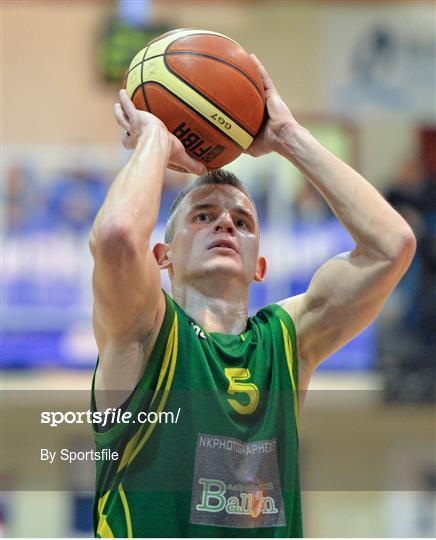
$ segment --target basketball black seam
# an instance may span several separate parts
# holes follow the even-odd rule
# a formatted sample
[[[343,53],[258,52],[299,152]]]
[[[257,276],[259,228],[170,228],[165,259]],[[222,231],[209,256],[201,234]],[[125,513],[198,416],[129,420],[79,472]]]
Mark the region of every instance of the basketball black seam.
[[[191,34],[179,37],[167,45],[163,54],[191,54],[215,59],[233,67],[237,70],[241,72],[255,87],[262,99],[264,97],[259,89],[252,79],[242,70],[233,64],[223,59],[212,56],[205,53],[192,52],[184,51],[177,51],[167,52],[169,47],[173,45],[178,41],[185,38],[199,35],[206,36],[218,37],[229,41],[235,45],[242,47],[240,45],[231,39],[226,36],[222,35],[211,34],[203,32],[198,32],[200,33]],[[155,56],[160,56],[159,54]]]
[[[145,62],[142,60],[139,61],[139,62],[128,70],[128,74],[129,74],[137,67],[141,64]]]
[[[158,37],[147,44],[145,53],[144,54],[143,60],[140,61],[134,66],[128,70],[128,75],[132,71],[143,62],[157,57],[162,55],[169,54],[179,54],[183,53],[186,54],[190,54],[187,50],[186,52],[182,51],[175,51],[168,53],[167,51],[169,47],[179,40],[190,36],[184,36],[178,38],[174,41],[168,44],[164,52],[153,56],[145,60],[145,55],[149,48],[152,44],[158,42]],[[199,35],[204,35],[209,36],[214,34],[200,33],[192,34],[196,36]],[[217,36],[222,37],[235,44],[233,40],[224,36]],[[193,54],[197,54],[201,55],[202,54],[205,56],[210,56],[203,53],[197,53],[193,52]],[[248,75],[244,73],[253,84],[255,83],[250,79]],[[258,89],[256,85],[255,85],[258,92],[261,94]],[[234,67],[239,70],[235,65]],[[226,62],[225,60],[222,61]],[[232,65],[234,64],[229,64]]]
[[[148,111],[151,113],[151,109],[147,100],[144,86],[143,73],[144,66],[145,62],[145,57],[147,53],[149,47],[148,45],[145,49],[141,65],[141,87],[144,100],[146,106]]]
[[[209,121],[207,117],[203,115],[198,111],[191,106],[179,96],[173,92],[166,86],[162,83],[154,81],[148,81],[144,84],[155,84],[163,88],[170,94],[176,98],[179,101],[188,107],[192,111],[196,114],[201,116],[201,118],[205,120],[213,129],[227,139],[236,146],[242,151],[247,150],[238,143],[238,142],[233,139],[227,134],[222,131],[213,123]]]
[[[225,39],[230,42],[239,46],[241,46],[226,36],[222,35],[213,34],[202,32],[195,33],[182,36],[181,36],[175,39],[175,40],[168,44],[164,52],[165,55],[169,47],[175,43],[180,40],[189,37],[202,35],[200,36],[206,36],[219,37]]]
[[[223,113],[231,120],[241,129],[247,133],[254,138],[255,136],[251,130],[244,126],[227,112],[223,110],[221,106],[217,105],[212,99],[204,94],[197,88],[177,74],[177,73],[173,71],[166,61],[166,55],[164,55],[164,61],[165,65],[170,72],[181,81],[188,86]]]
[[[129,70],[128,74],[141,64],[141,85],[144,85],[143,76],[143,64],[148,61],[164,55],[164,61],[167,68],[170,72],[198,93],[208,101],[221,110],[221,107],[216,104],[207,96],[187,81],[183,79],[170,67],[166,61],[166,56],[177,55],[189,55],[203,57],[218,61],[233,68],[244,76],[254,87],[259,96],[263,99],[263,96],[254,82],[251,77],[238,67],[230,62],[226,61],[226,60],[203,53],[184,51],[175,51],[152,56],[146,59],[145,58],[148,48],[147,47],[142,60],[139,62]],[[243,125],[238,121],[236,120],[226,112],[222,111],[236,124],[243,130],[248,132],[252,137],[256,136],[251,129]],[[151,111],[145,95],[145,91],[143,91],[144,99],[149,110]],[[205,36],[210,34],[201,34]]]
[[[129,73],[140,64],[159,57],[163,56],[166,67],[173,75],[193,89],[214,105],[221,110],[221,107],[212,102],[210,98],[193,86],[187,81],[179,76],[166,62],[166,56],[186,54],[209,58],[223,63],[233,68],[245,76],[255,88],[262,99],[263,97],[259,90],[251,78],[236,66],[222,59],[202,53],[178,51],[175,52],[165,53],[152,56],[136,64],[129,72]],[[242,129],[248,132],[252,137],[256,136],[251,129],[244,126],[238,121],[236,120],[226,112],[222,111],[223,112],[236,124]],[[142,85],[142,73],[143,67],[141,67],[141,79]]]
[[[256,91],[263,100],[263,96],[264,97],[259,89],[251,77],[240,68],[234,64],[224,59],[210,55],[206,53],[203,53],[191,51],[175,51],[166,53],[165,52],[165,56],[180,55],[187,55],[198,56],[208,58],[220,62],[233,68],[242,74],[245,78],[249,80],[254,87]]]
[[[255,83],[251,77],[240,68],[234,64],[224,59],[210,55],[209,54],[190,51],[175,51],[171,52],[165,53],[152,56],[137,63],[136,65],[129,69],[128,74],[141,64],[161,56],[184,55],[190,55],[208,58],[225,64],[233,68],[242,74],[246,78],[247,78],[254,87],[256,91],[263,100],[264,97]]]

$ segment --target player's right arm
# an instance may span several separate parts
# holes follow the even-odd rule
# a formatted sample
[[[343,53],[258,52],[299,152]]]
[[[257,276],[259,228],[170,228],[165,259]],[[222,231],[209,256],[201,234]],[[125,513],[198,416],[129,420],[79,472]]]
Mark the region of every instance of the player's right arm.
[[[114,112],[118,122],[127,132],[123,135],[123,144],[128,148],[135,148],[131,158],[114,181],[94,222],[90,236],[90,248],[94,259],[93,288],[94,299],[93,325],[100,358],[95,381],[97,409],[118,406],[127,398],[143,374],[147,360],[159,332],[165,313],[165,300],[161,290],[159,265],[150,248],[150,238],[157,221],[164,175],[166,168],[171,167],[199,174],[205,172],[204,166],[187,155],[180,141],[168,132],[163,123],[151,114],[137,110],[123,90]],[[118,392],[99,392],[114,389]]]

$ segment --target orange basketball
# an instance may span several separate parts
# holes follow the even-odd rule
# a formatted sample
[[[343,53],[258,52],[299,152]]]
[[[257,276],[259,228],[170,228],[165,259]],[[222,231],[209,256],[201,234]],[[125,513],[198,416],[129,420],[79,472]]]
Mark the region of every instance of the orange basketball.
[[[230,38],[214,32],[202,30],[180,29],[165,34],[152,41],[133,58],[123,84],[138,109],[149,111],[161,119],[169,130],[180,139],[190,155],[202,162],[210,169],[218,168],[231,162],[250,146],[262,126],[265,110],[265,102],[263,82],[254,61],[243,48]]]

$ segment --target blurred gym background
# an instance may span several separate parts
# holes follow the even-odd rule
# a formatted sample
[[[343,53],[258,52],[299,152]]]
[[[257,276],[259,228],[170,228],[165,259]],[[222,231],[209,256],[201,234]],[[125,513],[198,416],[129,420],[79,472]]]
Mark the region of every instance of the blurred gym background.
[[[433,2],[405,1],[172,1],[164,0],[46,2],[2,1],[1,5],[2,59],[1,96],[2,137],[1,352],[3,390],[88,390],[97,353],[91,329],[91,257],[86,243],[90,227],[110,183],[127,159],[112,112],[121,78],[133,55],[155,36],[167,30],[181,27],[211,29],[228,35],[261,59],[299,122],[304,124],[319,140],[362,173],[407,218],[419,241],[414,263],[375,322],[356,339],[320,367],[310,388],[326,392],[329,410],[336,411],[345,434],[335,443],[324,398],[316,399],[309,395],[303,412],[302,473],[309,479],[303,497],[306,536],[435,536],[435,525],[434,400],[436,369],[436,203],[435,6]],[[272,155],[257,159],[243,156],[228,167],[247,184],[257,203],[262,223],[262,250],[270,263],[266,284],[252,288],[250,313],[266,304],[305,290],[315,269],[331,256],[354,247],[352,240],[332,216],[328,208],[301,175],[282,158]],[[24,479],[36,474],[24,449],[34,447],[64,448],[62,430],[47,430],[45,441],[39,441],[35,425],[26,420],[26,409],[36,404],[20,399],[3,402],[0,528],[3,536],[90,536],[93,471],[91,464],[77,464],[62,491],[30,491]],[[406,470],[411,481],[392,490],[374,486],[316,483],[330,467],[352,468],[358,450],[360,474],[377,476]],[[170,171],[167,175],[156,239],[162,238],[166,213],[173,196],[190,177]],[[64,406],[73,410],[87,410],[87,392],[65,393]],[[81,425],[68,445],[79,447],[90,437],[89,426]],[[364,399],[340,399],[344,389]],[[356,425],[360,439],[346,435]],[[401,433],[403,444],[389,444]]]

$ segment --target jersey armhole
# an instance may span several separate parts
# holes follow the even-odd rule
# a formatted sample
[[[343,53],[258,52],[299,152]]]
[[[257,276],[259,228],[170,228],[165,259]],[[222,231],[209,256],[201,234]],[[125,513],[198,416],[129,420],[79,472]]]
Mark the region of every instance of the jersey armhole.
[[[117,408],[123,413],[128,412],[132,414],[132,418],[140,409],[146,399],[147,394],[149,394],[153,391],[160,374],[162,367],[162,362],[165,350],[172,327],[175,320],[175,308],[171,297],[162,289],[165,298],[166,308],[164,318],[155,344],[148,360],[147,365],[141,378],[133,390],[122,405]],[[109,444],[119,437],[124,430],[129,427],[128,423],[115,422],[109,429],[102,431],[98,431],[92,423],[92,428],[96,444],[103,446]],[[98,356],[92,379],[91,392],[91,413],[97,412],[95,397],[95,377],[99,362]]]
[[[294,390],[298,391],[299,387],[298,380],[298,362],[299,364],[297,353],[297,337],[295,325],[293,319],[285,309],[278,304],[271,304],[270,307],[275,316],[280,320],[281,330],[283,337],[285,350],[287,354],[287,360],[291,378],[292,385]],[[289,339],[287,344],[286,342],[287,336]],[[289,346],[289,351],[286,350]]]
[[[294,321],[287,311],[278,304],[272,304],[271,307],[274,314],[279,320],[280,328],[280,332],[282,336],[287,365],[290,378],[294,404],[293,405],[297,439],[299,439],[300,429],[300,416],[299,393],[299,363],[297,353],[297,336]]]

